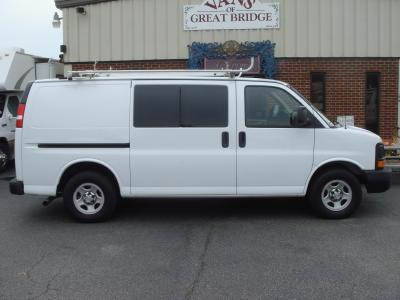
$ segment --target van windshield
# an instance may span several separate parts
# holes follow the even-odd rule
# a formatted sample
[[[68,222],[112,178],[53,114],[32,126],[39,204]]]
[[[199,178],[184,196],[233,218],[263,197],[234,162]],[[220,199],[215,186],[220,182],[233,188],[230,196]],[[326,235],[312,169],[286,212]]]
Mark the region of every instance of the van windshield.
[[[0,118],[2,118],[5,106],[6,99],[6,95],[2,94],[0,94]]]
[[[293,86],[289,85],[289,88],[299,96],[305,101],[306,101],[308,105],[310,105],[315,112],[332,128],[336,127],[340,127],[340,126],[335,124],[331,121],[317,108],[305,97],[296,89]]]

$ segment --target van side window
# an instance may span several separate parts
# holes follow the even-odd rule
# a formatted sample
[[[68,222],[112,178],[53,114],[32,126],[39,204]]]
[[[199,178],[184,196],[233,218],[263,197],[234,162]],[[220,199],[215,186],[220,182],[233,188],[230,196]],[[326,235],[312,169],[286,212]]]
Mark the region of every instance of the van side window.
[[[285,91],[279,88],[258,86],[249,86],[245,88],[245,121],[246,127],[275,128],[287,128],[291,127],[290,122],[290,116],[301,105],[295,98]]]
[[[178,86],[167,85],[163,86],[147,85],[135,86],[134,103],[134,127],[179,127],[179,109],[180,87]]]
[[[0,118],[2,118],[4,111],[6,99],[6,96],[2,94],[0,96]]]
[[[134,127],[226,127],[228,124],[228,91],[226,86],[184,85],[180,86],[172,85],[136,85],[134,95]]]
[[[17,117],[17,112],[19,104],[19,100],[17,96],[10,96],[8,100],[7,106],[8,110],[13,117]]]
[[[186,127],[224,127],[228,126],[228,92],[226,87],[222,86],[182,86],[181,91],[181,126]]]

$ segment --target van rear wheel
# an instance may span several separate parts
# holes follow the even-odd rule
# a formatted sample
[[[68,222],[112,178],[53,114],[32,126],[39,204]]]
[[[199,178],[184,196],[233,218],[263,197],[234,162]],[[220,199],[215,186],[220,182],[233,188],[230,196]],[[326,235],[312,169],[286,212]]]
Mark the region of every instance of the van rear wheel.
[[[360,204],[362,199],[362,192],[361,185],[357,178],[351,173],[345,170],[337,169],[331,169],[318,176],[312,184],[308,194],[308,199],[313,210],[319,215],[325,218],[334,219],[339,219],[348,217],[353,214]]]
[[[67,183],[64,190],[64,205],[74,218],[82,222],[100,222],[109,219],[113,214],[115,210],[118,198],[116,188],[110,180],[105,176],[98,172],[86,171],[73,176]]]

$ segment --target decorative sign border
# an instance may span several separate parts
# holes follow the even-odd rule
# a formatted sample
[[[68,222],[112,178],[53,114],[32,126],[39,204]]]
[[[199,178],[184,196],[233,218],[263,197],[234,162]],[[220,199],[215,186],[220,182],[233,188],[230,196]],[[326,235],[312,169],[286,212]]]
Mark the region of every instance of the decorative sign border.
[[[200,5],[185,5],[183,8],[184,31],[207,30],[238,29],[277,29],[280,27],[279,18],[279,3],[262,3],[257,0],[206,0]]]
[[[250,42],[239,43],[235,41],[228,41],[224,43],[203,43],[193,42],[189,47],[188,69],[204,69],[204,59],[223,59],[229,57],[235,57],[239,58],[260,56],[261,60],[261,73],[267,78],[273,78],[277,71],[277,64],[274,53],[275,48],[275,44],[270,41]]]

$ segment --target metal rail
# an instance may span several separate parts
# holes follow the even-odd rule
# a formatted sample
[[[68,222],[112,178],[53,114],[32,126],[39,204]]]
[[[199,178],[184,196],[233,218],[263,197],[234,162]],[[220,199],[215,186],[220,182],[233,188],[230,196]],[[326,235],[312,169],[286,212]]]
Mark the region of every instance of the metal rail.
[[[229,78],[241,77],[245,73],[251,71],[254,66],[254,57],[251,57],[251,62],[249,67],[245,69],[242,68],[238,69],[232,69],[210,70],[175,70],[171,69],[165,70],[104,70],[97,70],[97,61],[95,62],[93,70],[77,71],[67,71],[67,79],[69,80],[81,78],[80,79],[99,77],[109,77],[112,75],[117,75],[119,74],[124,75],[147,74],[156,73],[154,74],[164,73],[171,74],[175,73],[180,74],[195,76],[216,77],[231,77]]]

